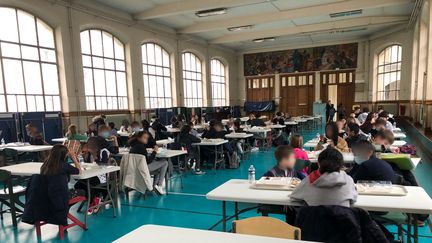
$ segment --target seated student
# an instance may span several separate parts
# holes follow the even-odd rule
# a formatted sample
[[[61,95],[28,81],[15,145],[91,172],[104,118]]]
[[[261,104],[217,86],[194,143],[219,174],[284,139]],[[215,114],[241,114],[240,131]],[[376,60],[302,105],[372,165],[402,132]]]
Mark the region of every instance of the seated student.
[[[204,131],[203,135],[202,133],[202,138],[213,139],[225,139],[225,135],[229,133],[226,131],[224,131],[224,127],[221,122],[219,122],[215,120],[211,120],[209,123],[209,129]]]
[[[122,121],[122,124],[119,130],[121,132],[126,132],[131,133],[132,131],[132,129],[130,125],[128,119],[127,121],[126,119]]]
[[[261,115],[260,113],[256,113],[256,114],[250,122],[251,127],[256,127],[254,126],[262,127],[266,126],[266,125],[262,119],[261,118],[260,119]]]
[[[284,114],[281,112],[277,112],[272,120],[273,125],[274,124],[277,124],[284,125],[285,120],[284,118]]]
[[[360,141],[369,139],[367,137],[367,136],[361,133],[360,132],[360,128],[358,124],[354,123],[348,123],[346,128],[347,138],[345,139],[347,143],[349,148],[351,148],[357,143]]]
[[[274,153],[277,163],[273,168],[266,172],[263,176],[266,177],[294,177],[300,179],[306,178],[305,177],[305,175],[300,171],[295,171],[294,169],[296,161],[295,152],[293,148],[287,145],[282,145],[277,147]]]
[[[157,140],[166,139],[168,138],[166,134],[167,128],[161,123],[159,118],[156,118],[151,125],[151,127],[154,131],[155,133],[155,137],[153,137]]]
[[[344,163],[342,154],[336,149],[331,146],[320,153],[318,157],[318,161],[319,169],[313,172],[301,182],[299,186],[291,193],[290,198],[295,201],[302,201],[308,206],[331,205],[350,207],[357,199],[357,191],[353,179],[343,171]]]
[[[373,127],[373,123],[375,123],[376,118],[376,114],[374,113],[369,113],[365,120],[360,126],[361,131],[366,134],[370,134],[371,131]]]
[[[140,154],[146,156],[146,160],[148,165],[149,172],[159,171],[157,178],[155,178],[156,182],[155,189],[159,194],[164,195],[165,193],[163,187],[163,183],[167,172],[168,166],[168,161],[156,159],[156,155],[159,150],[159,146],[155,145],[151,154],[148,154],[147,150],[148,146],[148,143],[150,135],[147,131],[140,131],[134,136],[136,140],[133,144],[130,150],[130,154]]]
[[[114,122],[110,122],[109,121],[108,126],[110,129],[110,135],[115,136],[117,136],[117,129],[115,128],[115,124]]]
[[[36,126],[32,123],[28,123],[25,128],[26,128],[27,135],[29,136],[29,143],[32,145],[42,145],[47,144],[43,138],[42,134],[41,134]]]
[[[394,136],[393,132],[383,129],[385,130],[379,130],[375,135],[371,137],[371,143],[372,143],[374,147],[376,152],[391,153],[399,153],[399,148],[392,146],[394,142]]]
[[[320,140],[315,150],[322,150],[326,144],[335,148],[342,152],[348,152],[349,150],[348,146],[345,140],[338,135],[338,128],[335,122],[330,122],[326,125],[325,129],[325,133],[324,136],[321,136]]]
[[[303,139],[302,135],[298,134],[294,134],[293,136],[292,134],[290,141],[290,145],[294,150],[296,160],[303,160],[308,161],[309,159],[309,158],[306,152],[303,148]],[[306,176],[308,173],[308,169],[307,167],[303,169],[302,171]]]
[[[179,128],[179,123],[176,116],[172,116],[170,120],[171,127],[174,128]]]
[[[40,175],[36,175],[32,178],[26,193],[26,203],[23,216],[21,221],[33,224],[38,221],[47,221],[54,224],[67,225],[67,214],[69,211],[69,207],[68,200],[78,196],[85,196],[85,192],[82,190],[68,189],[68,184],[71,175],[79,174],[81,170],[80,164],[75,153],[63,145],[54,145],[45,161],[43,163],[40,169]],[[49,189],[47,194],[40,195],[41,191],[40,186],[48,187]],[[70,165],[67,161],[68,157],[72,159],[74,166]],[[49,205],[43,204],[48,202]],[[47,197],[50,199],[42,199]],[[41,174],[44,178],[42,180]]]
[[[392,131],[393,131],[393,125],[389,120],[390,114],[386,111],[382,111],[384,112],[379,113],[378,117],[381,119],[382,119],[386,121],[385,128],[386,129]]]
[[[234,133],[242,133],[244,132],[242,128],[241,127],[241,123],[240,119],[236,119],[233,123],[232,128],[231,128]]]
[[[345,138],[346,134],[345,128],[346,122],[346,120],[345,119],[341,119],[337,121],[336,122],[338,129],[338,133],[339,137],[344,138]]]
[[[354,159],[356,164],[351,170],[349,174],[355,182],[362,180],[367,181],[389,181],[394,182],[395,174],[390,164],[377,158],[376,159],[374,147],[370,142],[364,140],[357,143],[353,148]]]
[[[87,137],[92,137],[97,136],[98,132],[98,130],[96,124],[92,123],[91,122],[88,126],[86,133]]]
[[[87,140],[87,136],[86,135],[82,135],[77,132],[77,126],[74,124],[72,124],[68,126],[68,130],[65,136],[69,140],[85,141]]]
[[[183,147],[188,151],[188,156],[187,154],[188,159],[191,163],[191,168],[196,171],[194,172],[197,174],[202,174],[205,173],[201,171],[200,166],[200,161],[198,157],[198,153],[196,149],[192,144],[201,142],[201,139],[200,139],[196,136],[192,134],[193,128],[189,125],[184,125],[180,131],[179,135],[175,138],[175,142],[179,144]]]
[[[89,163],[108,164],[111,154],[117,154],[119,150],[118,144],[116,136],[111,136],[109,127],[105,125],[99,126],[98,136],[92,137],[88,139],[87,144],[83,148],[83,157],[85,162]],[[87,213],[90,214],[95,213],[99,211],[99,206],[102,201],[102,197],[105,196],[106,192],[95,189],[91,189],[91,200],[90,207]],[[90,178],[90,185],[93,186],[106,182],[106,175],[101,175],[99,176]],[[87,184],[85,180],[79,180],[75,185],[75,189],[79,189],[87,191]],[[91,208],[92,206],[96,206],[95,209]]]
[[[362,113],[359,114],[357,118],[360,123],[360,124],[364,123],[369,113],[369,109],[366,107],[364,107]]]
[[[133,121],[130,125],[131,134],[132,133],[136,133],[143,130],[142,129],[142,128],[139,122],[137,121]]]
[[[373,128],[371,129],[370,134],[372,137],[375,136],[375,135],[378,131],[386,129],[385,128],[385,126],[387,121],[381,118],[378,118],[373,124]]]

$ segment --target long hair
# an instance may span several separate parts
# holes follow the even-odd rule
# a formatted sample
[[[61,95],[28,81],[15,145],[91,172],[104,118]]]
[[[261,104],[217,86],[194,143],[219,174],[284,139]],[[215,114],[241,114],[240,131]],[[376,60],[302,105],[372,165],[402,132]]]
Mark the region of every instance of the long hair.
[[[50,152],[48,156],[41,167],[40,173],[43,175],[55,175],[59,173],[62,166],[66,161],[67,153],[68,155],[68,150],[66,146],[62,145],[54,145]]]
[[[69,124],[67,135],[69,137],[71,137],[77,134],[77,126],[75,124],[71,124],[70,126]]]
[[[338,141],[338,128],[336,123],[334,122],[330,122],[326,125],[325,130],[326,132],[328,127],[329,128],[332,130],[332,137],[330,138],[333,142],[335,146],[337,145]],[[326,135],[327,137],[327,134]]]

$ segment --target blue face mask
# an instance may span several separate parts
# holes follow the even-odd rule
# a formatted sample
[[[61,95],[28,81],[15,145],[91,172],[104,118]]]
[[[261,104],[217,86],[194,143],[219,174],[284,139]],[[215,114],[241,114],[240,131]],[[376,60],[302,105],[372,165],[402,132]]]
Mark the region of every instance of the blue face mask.
[[[139,127],[135,127],[131,130],[133,130],[134,133],[135,131],[135,133],[140,131],[141,129]]]
[[[107,139],[108,138],[110,137],[110,132],[108,131],[104,131],[106,132],[102,132],[102,134],[101,134],[103,138]]]
[[[355,163],[359,165],[366,161],[368,160],[358,156],[354,156],[354,159]]]

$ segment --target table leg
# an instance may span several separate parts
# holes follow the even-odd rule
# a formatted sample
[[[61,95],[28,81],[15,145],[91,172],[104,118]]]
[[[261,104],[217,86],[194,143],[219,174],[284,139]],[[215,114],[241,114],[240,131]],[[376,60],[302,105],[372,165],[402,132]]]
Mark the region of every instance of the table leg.
[[[10,208],[12,219],[14,229],[15,228],[17,228],[17,219],[15,203],[15,196],[13,196],[13,188],[11,180],[10,180],[6,183],[8,183],[8,192],[10,196]]]
[[[412,215],[412,219],[414,222],[414,226],[413,224],[414,229],[414,233],[413,237],[414,239],[414,243],[418,243],[418,216],[415,214]]]
[[[239,220],[239,213],[238,206],[238,202],[235,202],[235,219],[238,220]]]
[[[169,164],[167,173],[165,175],[165,179],[166,191],[166,195],[168,195],[169,187],[170,180],[169,179],[170,176],[169,173],[170,175],[169,170],[170,166],[173,165],[171,159],[172,158],[168,158],[168,164]],[[171,168],[173,169],[173,174],[174,172],[174,167],[172,166]]]
[[[112,206],[113,206],[113,216],[115,219],[116,215],[116,209],[113,198],[112,197],[110,187],[110,181],[111,181],[109,177],[110,175],[111,174],[107,174],[107,179],[106,188],[108,195],[108,197]]]
[[[225,232],[226,232],[226,222],[227,224],[226,219],[226,201],[222,201],[222,231]]]
[[[87,189],[87,205],[86,209],[84,213],[85,218],[84,223],[85,230],[87,230],[88,229],[87,224],[87,219],[88,215],[87,217],[88,209],[90,208],[91,196],[90,187],[90,183],[89,179],[86,179]]]
[[[412,234],[411,229],[412,219],[411,214],[407,214],[407,240],[408,243],[412,243]]]

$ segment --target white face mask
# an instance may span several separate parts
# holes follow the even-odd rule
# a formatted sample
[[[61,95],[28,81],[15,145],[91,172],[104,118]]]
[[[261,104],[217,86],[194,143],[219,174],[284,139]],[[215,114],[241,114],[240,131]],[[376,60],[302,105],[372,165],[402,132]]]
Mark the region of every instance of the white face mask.
[[[366,161],[368,160],[358,156],[354,156],[354,159],[355,163],[359,165]]]

